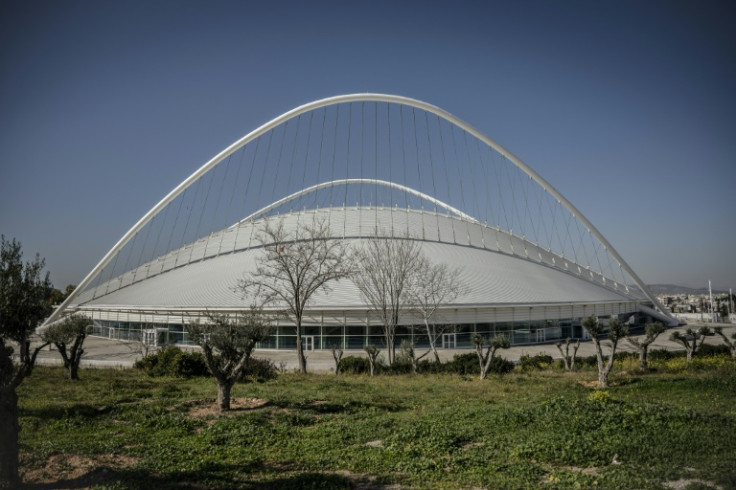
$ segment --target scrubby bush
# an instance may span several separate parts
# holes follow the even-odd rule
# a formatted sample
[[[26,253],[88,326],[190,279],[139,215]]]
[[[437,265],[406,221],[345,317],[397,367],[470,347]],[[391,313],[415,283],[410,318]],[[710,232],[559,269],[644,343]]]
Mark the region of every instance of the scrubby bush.
[[[513,362],[497,355],[492,361],[489,368],[488,372],[498,374],[506,374],[510,372],[514,369],[515,365]]]
[[[237,380],[247,382],[247,381],[264,382],[276,378],[278,375],[278,369],[274,362],[267,359],[251,358]]]
[[[387,368],[377,370],[381,373],[385,371],[386,374],[410,374],[413,372],[412,365],[411,361],[407,359],[397,357],[397,359]]]
[[[477,355],[474,353],[466,353],[464,354],[456,354],[451,361],[449,361],[443,365],[444,372],[453,373],[463,375],[475,375],[479,374],[480,370]]]
[[[551,356],[545,353],[539,353],[532,356],[526,354],[520,355],[519,365],[524,372],[528,372],[534,370],[540,370],[549,368],[553,364],[554,360]]]
[[[143,358],[135,363],[135,367],[142,370],[148,375],[153,377],[164,376],[168,376],[186,378],[209,375],[204,359],[201,353],[197,352],[186,352],[175,346],[168,346],[160,350]]]
[[[370,372],[370,366],[367,358],[354,356],[348,356],[343,358],[342,358],[339,364],[339,369],[340,373],[351,374],[366,374]]]
[[[723,344],[716,344],[718,345],[710,344],[703,344],[699,349],[697,355],[701,357],[710,356],[710,357],[717,356],[730,356],[730,351],[727,345]]]

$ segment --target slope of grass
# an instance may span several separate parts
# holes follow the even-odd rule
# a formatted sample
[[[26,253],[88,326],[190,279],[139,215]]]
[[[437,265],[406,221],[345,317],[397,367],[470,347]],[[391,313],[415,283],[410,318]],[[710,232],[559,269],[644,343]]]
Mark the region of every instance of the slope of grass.
[[[39,367],[21,388],[22,460],[26,481],[50,488],[63,487],[132,488],[372,488],[393,484],[414,488],[535,488],[541,485],[551,488],[664,488],[666,482],[681,479],[698,479],[723,488],[736,488],[736,365],[726,358],[716,358],[688,367],[669,361],[653,363],[658,372],[642,374],[619,364],[613,387],[603,393],[586,386],[597,374],[589,369],[570,374],[552,369],[525,374],[518,372],[485,380],[453,375],[388,376],[374,377],[283,374],[267,383],[236,385],[233,396],[260,400],[224,416],[199,410],[214,402],[215,386],[211,379],[149,378],[134,370],[85,370],[79,383],[67,381],[61,369]]]

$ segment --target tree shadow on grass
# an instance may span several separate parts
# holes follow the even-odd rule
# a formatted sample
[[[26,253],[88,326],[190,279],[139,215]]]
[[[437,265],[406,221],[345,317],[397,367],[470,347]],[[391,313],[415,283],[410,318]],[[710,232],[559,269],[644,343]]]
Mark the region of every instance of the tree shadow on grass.
[[[80,417],[89,419],[105,415],[111,412],[113,407],[109,405],[93,404],[76,404],[72,405],[62,405],[48,406],[40,408],[19,408],[19,415],[22,417],[34,417],[46,420],[57,420],[72,417]]]
[[[107,467],[96,468],[76,478],[61,480],[54,482],[22,485],[24,490],[78,489],[110,485],[123,488],[142,489],[156,488],[157,490],[174,489],[194,489],[219,488],[256,490],[285,489],[345,489],[378,490],[386,488],[374,480],[351,474],[309,472],[286,474],[264,466],[257,462],[244,465],[230,465],[215,463],[204,465],[200,470],[160,475],[138,469],[114,469]],[[248,476],[252,474],[257,474],[254,482]]]

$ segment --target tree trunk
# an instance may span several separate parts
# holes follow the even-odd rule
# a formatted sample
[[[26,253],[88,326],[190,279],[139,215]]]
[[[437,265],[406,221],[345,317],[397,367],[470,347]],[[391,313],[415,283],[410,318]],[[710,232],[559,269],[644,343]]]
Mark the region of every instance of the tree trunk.
[[[648,368],[647,360],[648,354],[648,345],[642,345],[640,348],[640,369],[647,372]]]
[[[598,387],[601,388],[607,388],[608,386],[608,372],[604,369],[600,370],[599,369]]]
[[[74,380],[79,381],[78,370],[79,367],[78,362],[71,362],[69,366],[69,372],[70,380]]]
[[[686,349],[686,359],[688,363],[691,362],[693,354],[693,350],[690,348],[688,349]]]
[[[424,321],[430,347],[435,359],[435,362],[439,364],[441,361],[438,353],[436,347],[436,326],[430,327],[426,319]]]
[[[307,374],[307,369],[306,358],[304,354],[301,323],[301,318],[297,318],[296,325],[296,337],[297,352],[299,371],[303,374]]]
[[[0,391],[0,487],[17,488],[20,482],[18,472],[18,436],[20,428],[18,421],[18,398],[14,389],[7,388]]]
[[[227,380],[225,381],[217,380],[218,391],[217,398],[217,404],[221,412],[230,410],[231,391],[234,381]]]

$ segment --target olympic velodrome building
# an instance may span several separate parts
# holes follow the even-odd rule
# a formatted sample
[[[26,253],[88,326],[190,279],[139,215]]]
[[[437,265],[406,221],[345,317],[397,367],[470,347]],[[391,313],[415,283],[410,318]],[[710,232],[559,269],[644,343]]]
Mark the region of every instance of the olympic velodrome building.
[[[237,313],[257,299],[244,296],[237,283],[254,271],[268,244],[263,231],[267,225],[281,224],[288,235],[313,222],[325,223],[329,240],[342,240],[348,248],[358,248],[371,238],[415,241],[428,259],[457,271],[462,292],[449,304],[441,304],[432,321],[446,326],[438,347],[453,348],[471,347],[473,334],[507,333],[513,344],[547,343],[568,337],[585,338],[580,321],[590,315],[639,323],[657,319],[673,326],[676,322],[599,231],[556,189],[517,157],[475,128],[438,107],[414,99],[380,94],[356,94],[328,98],[300,106],[266,123],[232,144],[177,186],[134,225],[103,258],[45,323],[53,322],[74,311],[92,317],[95,334],[117,339],[138,339],[157,344],[188,343],[187,324],[206,320],[208,312]],[[382,325],[349,277],[312,296],[302,325],[306,348],[323,349],[338,345],[348,349],[361,349],[370,343],[383,348]],[[406,311],[401,313],[396,342],[409,338],[418,348],[428,343],[419,318]],[[291,349],[296,347],[295,326],[283,315],[274,326],[273,336],[260,348]]]

